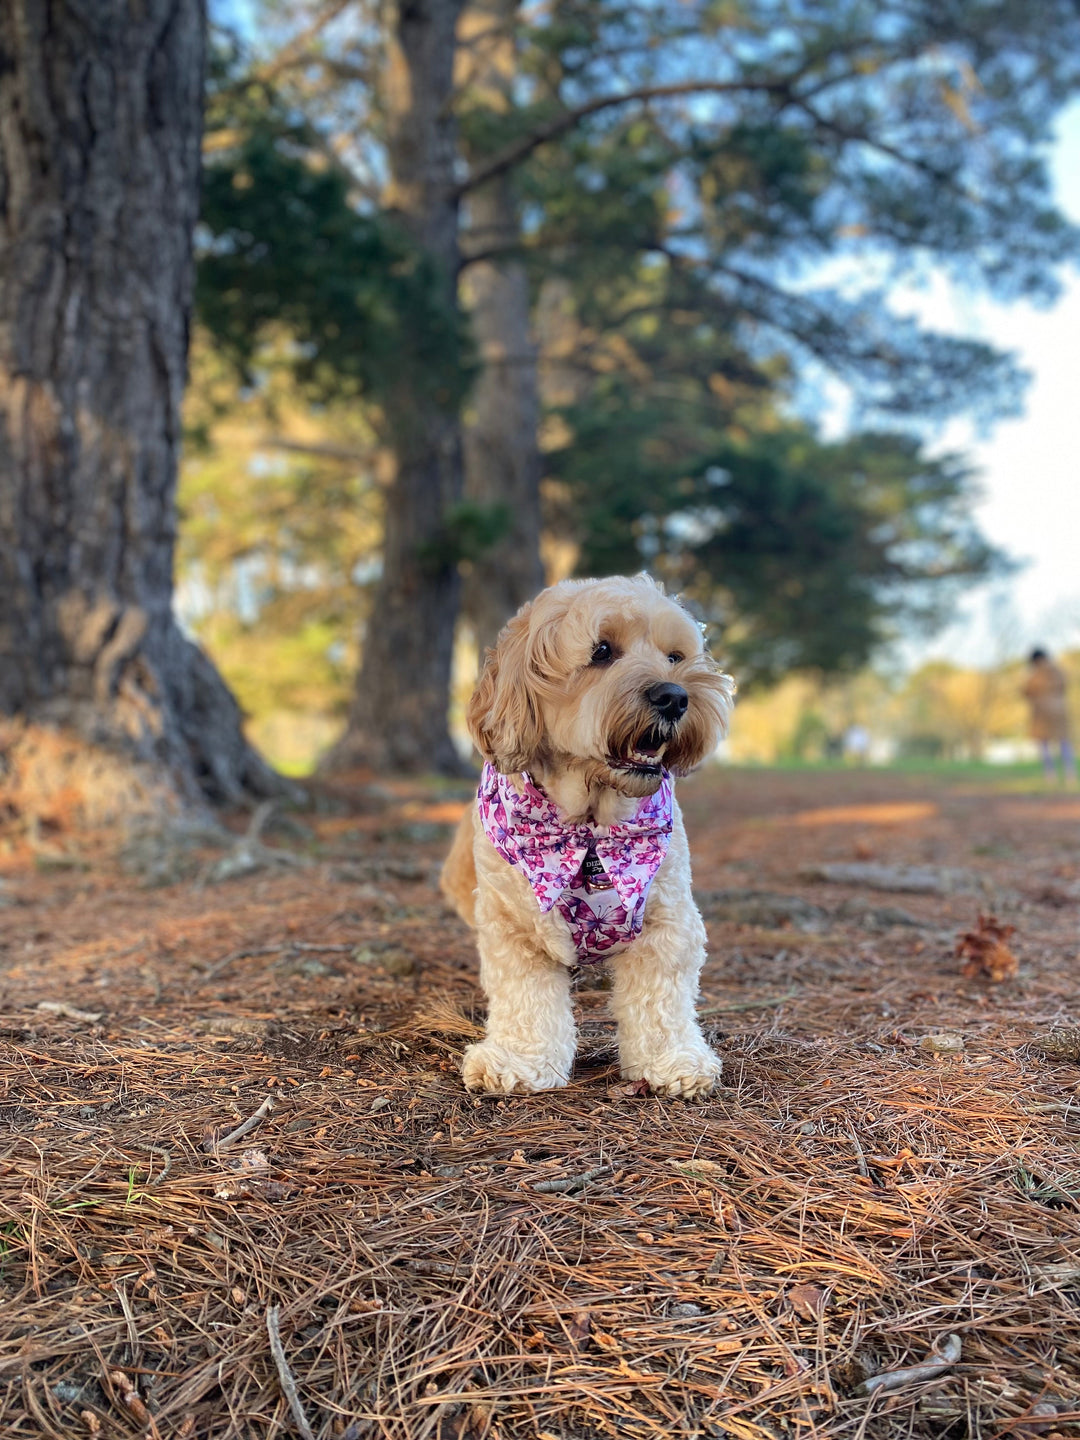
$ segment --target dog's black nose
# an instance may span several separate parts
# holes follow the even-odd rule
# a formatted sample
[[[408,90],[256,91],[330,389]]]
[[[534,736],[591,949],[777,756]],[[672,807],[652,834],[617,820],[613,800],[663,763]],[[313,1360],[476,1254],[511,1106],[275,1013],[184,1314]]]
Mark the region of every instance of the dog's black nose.
[[[669,722],[678,722],[685,713],[688,705],[688,694],[684,688],[671,682],[663,682],[653,685],[645,694],[653,708],[662,719]]]

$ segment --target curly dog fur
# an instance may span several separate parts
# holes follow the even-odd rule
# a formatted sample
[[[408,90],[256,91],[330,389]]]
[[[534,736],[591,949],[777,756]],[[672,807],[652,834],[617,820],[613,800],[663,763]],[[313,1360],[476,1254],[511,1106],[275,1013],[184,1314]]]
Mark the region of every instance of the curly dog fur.
[[[704,650],[700,629],[687,612],[647,576],[592,581],[565,581],[546,590],[510,620],[487,657],[467,714],[470,733],[484,758],[510,777],[526,770],[569,821],[609,825],[631,817],[639,800],[660,787],[660,764],[676,776],[687,774],[713,751],[725,730],[735,688]],[[568,1083],[576,1046],[569,977],[577,959],[566,923],[555,910],[542,914],[526,877],[503,859],[481,828],[474,805],[462,820],[443,871],[442,890],[461,916],[477,930],[481,981],[490,1004],[485,1039],[467,1048],[462,1069],[470,1090],[516,1093],[553,1089]],[[705,954],[705,929],[692,897],[690,859],[683,821],[676,801],[669,850],[651,886],[641,936],[609,959],[622,1074],[664,1095],[691,1097],[709,1094],[719,1077],[721,1064],[702,1038],[695,1012],[698,978]],[[682,699],[657,708],[664,693],[685,695],[685,713],[673,714]]]

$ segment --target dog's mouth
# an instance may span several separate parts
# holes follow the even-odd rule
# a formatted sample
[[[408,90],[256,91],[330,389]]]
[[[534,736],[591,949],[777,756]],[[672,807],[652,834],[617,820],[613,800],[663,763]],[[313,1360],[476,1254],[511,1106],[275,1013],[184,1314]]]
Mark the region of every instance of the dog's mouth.
[[[611,758],[610,764],[612,769],[624,773],[642,776],[659,777],[662,772],[662,758],[668,742],[666,735],[654,727],[644,733],[631,744],[625,754]]]

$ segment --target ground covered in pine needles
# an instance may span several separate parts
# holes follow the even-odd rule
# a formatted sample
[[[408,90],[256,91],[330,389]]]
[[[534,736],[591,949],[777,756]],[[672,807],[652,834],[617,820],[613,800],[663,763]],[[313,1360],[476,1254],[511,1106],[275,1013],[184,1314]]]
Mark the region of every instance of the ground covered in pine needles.
[[[577,992],[582,1040],[574,1083],[558,1094],[508,1099],[467,1097],[458,1081],[459,1054],[483,1022],[471,937],[442,907],[433,881],[461,796],[356,784],[298,816],[263,816],[230,846],[198,827],[117,837],[71,829],[63,814],[10,821],[0,840],[0,1403],[4,1437],[391,1437],[403,1440],[587,1440],[603,1436],[995,1437],[1073,1435],[1080,1416],[1080,982],[1080,800],[877,772],[791,774],[714,771],[681,786],[711,945],[700,1007],[725,1069],[724,1087],[707,1104],[661,1101],[619,1080],[602,974],[583,971]]]

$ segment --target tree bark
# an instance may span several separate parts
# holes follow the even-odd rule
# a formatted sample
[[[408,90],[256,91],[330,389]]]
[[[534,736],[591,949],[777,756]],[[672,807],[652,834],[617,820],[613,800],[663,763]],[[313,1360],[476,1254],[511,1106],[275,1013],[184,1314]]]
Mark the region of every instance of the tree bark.
[[[464,580],[463,612],[472,629],[482,656],[508,618],[544,586],[544,572],[540,551],[541,508],[540,503],[541,461],[538,447],[539,401],[537,349],[531,332],[529,279],[523,262],[510,256],[472,263],[465,272],[464,291],[483,367],[471,397],[464,435],[465,497],[479,506],[502,508],[506,528],[498,542],[472,562]],[[515,36],[519,0],[474,0],[467,13],[466,30],[472,42],[469,87],[473,102],[497,113],[506,113],[513,104],[512,89],[518,70]],[[521,220],[511,173],[504,172],[468,196],[468,237],[473,253],[508,250],[521,241]],[[470,167],[480,166],[488,156],[476,147],[465,147]]]
[[[461,583],[451,521],[462,496],[461,429],[457,409],[420,382],[395,389],[384,401],[386,425],[396,461],[396,476],[387,496],[383,568],[362,642],[362,662],[345,734],[324,761],[324,769],[335,770],[358,764],[396,773],[459,772],[463,766],[448,733],[448,709],[454,628],[460,602]],[[399,0],[393,11],[383,94],[390,176],[386,204],[433,262],[442,303],[449,311],[457,306],[458,204],[455,193],[456,124],[453,109],[453,71],[460,0]]]
[[[145,761],[187,799],[233,800],[280,792],[284,785],[242,739],[239,708],[209,660],[179,629],[172,612],[175,491],[193,278],[192,236],[198,210],[205,22],[202,0],[94,0],[7,0],[0,8],[0,712],[73,728],[85,739]]]

